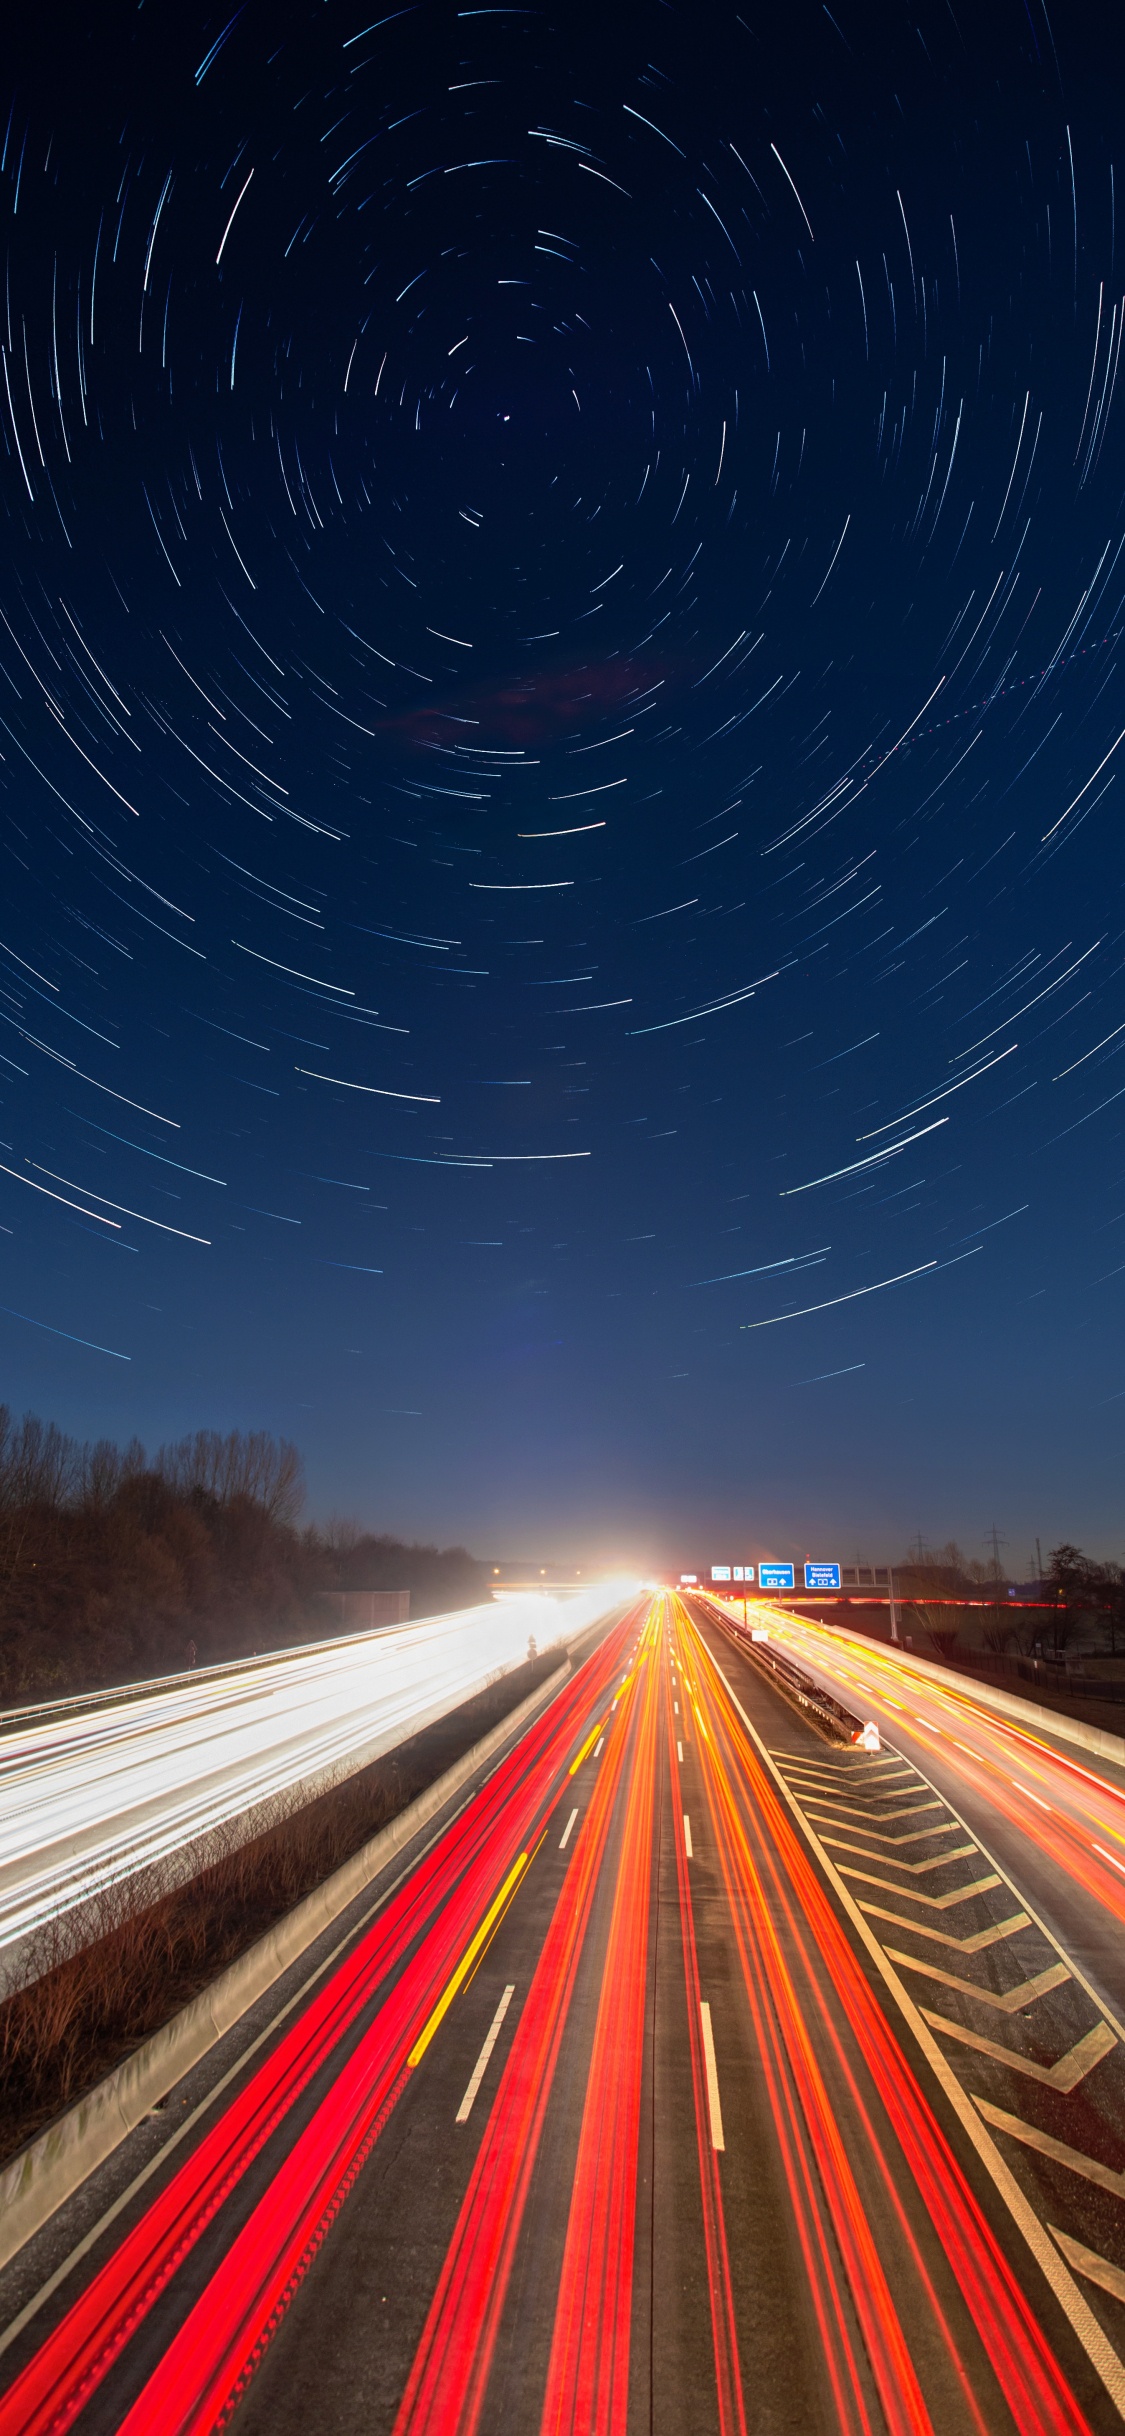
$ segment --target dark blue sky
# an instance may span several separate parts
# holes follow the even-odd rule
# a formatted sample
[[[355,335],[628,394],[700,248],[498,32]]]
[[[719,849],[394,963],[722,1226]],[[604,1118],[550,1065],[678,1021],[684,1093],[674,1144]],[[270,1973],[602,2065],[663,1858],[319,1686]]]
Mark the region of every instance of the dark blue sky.
[[[1125,1416],[1125,940],[1121,632],[1125,616],[1125,161],[1108,12],[1073,0],[1053,29],[1039,0],[743,11],[709,4],[495,9],[244,6],[237,14],[111,5],[34,11],[4,106],[0,632],[0,1369],[4,1394],[92,1435],[265,1424],[299,1440],[317,1509],[513,1552],[896,1554],[916,1531],[979,1551],[994,1519],[1021,1573],[1036,1533],[1119,1552]]]

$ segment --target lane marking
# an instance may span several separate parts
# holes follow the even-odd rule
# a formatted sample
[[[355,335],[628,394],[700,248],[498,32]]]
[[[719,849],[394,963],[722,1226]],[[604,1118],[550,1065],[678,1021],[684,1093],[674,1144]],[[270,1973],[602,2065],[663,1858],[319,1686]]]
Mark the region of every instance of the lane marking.
[[[886,1948],[889,1959],[897,1964],[1003,2013],[1012,2014],[1023,2010],[1039,1998],[1070,1980],[1071,1974],[1063,1963],[1055,1963],[1033,1977],[1027,1979],[1005,1994],[998,1993],[983,1985],[960,1978],[920,1958],[910,1956],[896,1949]]]
[[[600,1720],[591,1730],[570,1766],[568,1773],[571,1777],[575,1775],[592,1748],[597,1738],[603,1732],[604,1720]]]
[[[821,1763],[796,1754],[773,1752],[769,1755],[784,1765],[791,1775],[799,1771],[804,1782],[816,1779],[838,1784],[841,1772],[837,1769],[828,1769]],[[862,1768],[850,1767],[846,1772],[852,1774],[861,1774],[864,1780],[869,1776],[879,1775],[885,1781],[890,1777],[911,1777],[914,1772],[908,1765],[866,1754],[853,1754],[862,1760]],[[842,1747],[839,1756],[846,1761],[851,1755]]]
[[[395,1876],[388,1875],[369,1905],[194,2106],[184,2120],[81,2237],[47,2279],[0,2332],[0,2356],[6,2351],[111,2225],[178,2148],[284,2022],[305,2001],[349,1947],[357,1946],[364,1932],[382,1911],[386,1910],[414,1872],[462,1818],[478,1791],[471,1778],[457,1796],[457,1806],[435,1825],[424,1821],[406,1847],[415,1846],[411,1857]],[[392,1867],[389,1861],[377,1877],[382,1877]]]
[[[930,1826],[903,1836],[888,1836],[879,1834],[874,1828],[852,1829],[850,1833],[863,1833],[868,1842],[876,1842],[892,1849],[910,1845],[942,1835],[961,1832],[956,1822],[952,1821],[946,1824]],[[832,1836],[822,1832],[821,1839],[825,1844],[831,1844],[840,1849],[859,1849],[843,1844],[840,1837]],[[807,1809],[812,1816],[812,1804],[805,1804]],[[882,1858],[878,1854],[868,1858]],[[947,1853],[946,1858],[957,1857]]]
[[[1069,2265],[1119,2301],[1125,2300],[1125,2273],[1119,2268],[1055,2226],[1049,2225],[1049,2229]]]
[[[709,2002],[701,2001],[700,2010],[712,2147],[717,2151],[725,2151],[725,2144],[710,2007]]]
[[[559,1850],[565,1850],[579,1814],[577,1806],[572,1811],[560,1841]]]
[[[683,1748],[682,1741],[677,1740],[677,1751],[679,1764],[683,1765]]]
[[[1069,2095],[1080,2083],[1118,2044],[1115,2034],[1104,2020],[1099,2022],[1052,2066],[1046,2066],[964,2028],[948,2018],[920,2006],[921,2017],[931,2027],[993,2060],[1050,2088]]]
[[[407,2059],[408,2070],[416,2068],[453,2000],[512,1895],[529,1862],[530,1854],[525,1850],[518,1857],[446,1987]]]
[[[977,1849],[974,1843],[965,1843],[934,1856],[915,1862],[870,1853],[861,1845],[844,1841],[840,1836],[826,1834],[821,1838],[826,1846],[862,1858],[897,1867],[917,1876],[947,1867],[952,1861],[975,1856]],[[930,1834],[941,1831],[929,1830]]]
[[[509,2005],[515,1990],[514,1982],[505,1987],[454,2121],[459,2124],[467,2122]]]
[[[594,1755],[595,1758],[600,1755],[604,1741],[604,1735],[602,1735],[595,1746]]]
[[[1057,2163],[1067,2167],[1084,2178],[1111,2192],[1119,2199],[1125,2200],[1125,2173],[1105,2165],[1099,2160],[1077,2151],[1036,2127],[976,2096],[973,2101],[982,2116],[991,2127],[1002,2131]]]
[[[885,1821],[895,1821],[902,1818],[920,1815],[928,1811],[948,1809],[949,1805],[937,1799],[920,1802],[915,1801],[905,1808],[879,1810],[875,1815]],[[843,1812],[844,1816],[866,1820],[872,1815],[869,1807],[861,1808],[821,1795],[811,1796],[810,1807],[814,1806],[820,1812]]]
[[[874,1887],[899,1899],[922,1904],[933,1910],[945,1911],[971,1900],[1003,1883],[998,1874],[993,1872],[947,1894],[937,1897],[887,1881],[846,1865],[840,1865],[837,1874]]]
[[[985,2126],[996,2117],[964,2089],[864,1915],[891,1920],[898,1929],[973,1953],[1032,1924],[1070,1967],[1071,1974],[1105,2018],[1109,2010],[1039,1917],[1024,1909],[996,1927],[965,1940],[891,1913],[852,1895],[715,1657],[710,1659],[752,1746],[767,1765],[905,2020],[909,2023],[940,2084],[1118,2410],[1125,2416],[1125,2368],[1067,2266],[1043,2219],[1039,2218]],[[972,1833],[966,1820],[946,1803],[963,1832]],[[992,1858],[977,1838],[984,1860]],[[1026,2140],[1030,2127],[1021,2127],[1020,2136]]]
[[[694,1858],[689,1814],[683,1813],[683,1824],[686,1852],[688,1859]]]
[[[924,1923],[913,1921],[866,1901],[860,1901],[858,1909],[873,1918],[887,1921],[897,1928],[966,1953],[977,1953],[1033,1925],[1030,1914],[1022,1911],[997,1924],[962,1939]],[[826,1867],[834,1870],[834,1864],[826,1857]]]

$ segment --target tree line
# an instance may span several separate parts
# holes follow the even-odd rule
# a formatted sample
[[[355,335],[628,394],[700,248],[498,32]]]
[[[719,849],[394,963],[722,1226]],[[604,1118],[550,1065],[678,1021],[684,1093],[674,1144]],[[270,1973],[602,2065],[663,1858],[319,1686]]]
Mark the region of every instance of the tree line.
[[[1007,1579],[995,1558],[985,1563],[967,1560],[954,1541],[939,1550],[895,1567],[895,1581],[900,1597],[915,1604],[934,1644],[951,1648],[967,1635],[965,1620],[958,1624],[944,1602],[969,1598],[987,1601],[974,1620],[984,1648],[999,1653],[1015,1646],[1027,1655],[1040,1654],[1061,1658],[1074,1643],[1111,1654],[1125,1654],[1125,1567],[1114,1560],[1095,1560],[1072,1543],[1063,1542],[1050,1551],[1036,1585],[1036,1603],[1029,1606],[1008,1599]]]
[[[83,1443],[30,1413],[20,1419],[0,1404],[0,1704],[7,1706],[101,1688],[328,1635],[341,1628],[325,1591],[380,1587],[410,1590],[412,1615],[432,1614],[474,1603],[486,1595],[487,1568],[463,1550],[404,1543],[346,1520],[298,1527],[304,1499],[303,1465],[297,1447],[266,1432],[196,1432],[149,1454],[135,1437],[125,1448],[107,1439]]]

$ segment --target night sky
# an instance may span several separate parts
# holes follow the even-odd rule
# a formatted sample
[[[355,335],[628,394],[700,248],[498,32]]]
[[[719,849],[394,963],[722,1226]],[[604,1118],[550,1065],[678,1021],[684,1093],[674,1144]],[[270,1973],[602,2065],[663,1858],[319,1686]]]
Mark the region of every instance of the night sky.
[[[91,1436],[266,1425],[303,1446],[314,1506],[504,1554],[897,1556],[916,1533],[979,1553],[995,1520],[1020,1579],[1037,1533],[1120,1554],[1125,1292],[1125,683],[1125,152],[1111,10],[1030,0],[498,7],[245,4],[238,12],[107,4],[33,9],[6,46],[2,161],[0,684],[0,1392]]]

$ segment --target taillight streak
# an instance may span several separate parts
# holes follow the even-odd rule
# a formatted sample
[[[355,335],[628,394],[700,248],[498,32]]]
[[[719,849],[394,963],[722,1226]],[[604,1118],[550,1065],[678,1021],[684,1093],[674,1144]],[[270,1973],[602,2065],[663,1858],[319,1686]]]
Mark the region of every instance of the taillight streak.
[[[540,2436],[625,2436],[627,2420],[656,1767],[659,1686],[652,1623],[650,1619],[625,1807],[625,1817],[572,2191]]]
[[[385,2044],[388,2092],[476,1917],[484,1892],[540,1813],[559,1794],[551,1781],[566,1763],[578,1718],[604,1697],[633,1619],[629,1617],[613,1634],[439,1839],[356,1946],[111,2255],[0,2401],[0,2436],[63,2436],[269,2139],[392,1971],[405,1962],[401,2006],[386,2002],[362,2045],[370,2071],[376,2071],[379,2039]],[[206,2310],[196,2324],[198,2376],[204,2380]],[[339,2138],[343,2138],[335,2083],[325,2102]],[[331,2170],[322,2158],[314,2170],[309,2147],[302,2153],[319,2178]],[[275,2250],[284,2229],[266,2214]]]
[[[817,1987],[814,1951],[826,1972],[964,2297],[1020,2436],[1090,2436],[1089,2426],[975,2197],[870,1989],[857,1958],[830,1905],[825,1890],[737,1716],[701,1636],[694,1635],[715,1707],[779,1865],[794,1893],[803,1921],[788,1907],[788,1922],[803,1952],[810,1985]],[[727,1781],[716,1768],[714,1782],[724,1814],[732,1820],[731,1839],[757,1934],[771,1936],[768,1906],[754,1890],[761,1884]],[[867,2114],[870,2151],[903,2228],[906,2224],[890,2170]],[[958,2359],[953,2337],[939,2310],[934,2324],[955,2367]],[[861,2104],[855,2080],[837,2039],[837,2057],[850,2082],[850,2095]],[[981,2423],[962,2366],[957,2370],[966,2406]]]
[[[479,2426],[529,2188],[621,1780],[636,1689],[636,1677],[623,1698],[513,2040],[395,2421],[394,2436],[473,2436]]]

